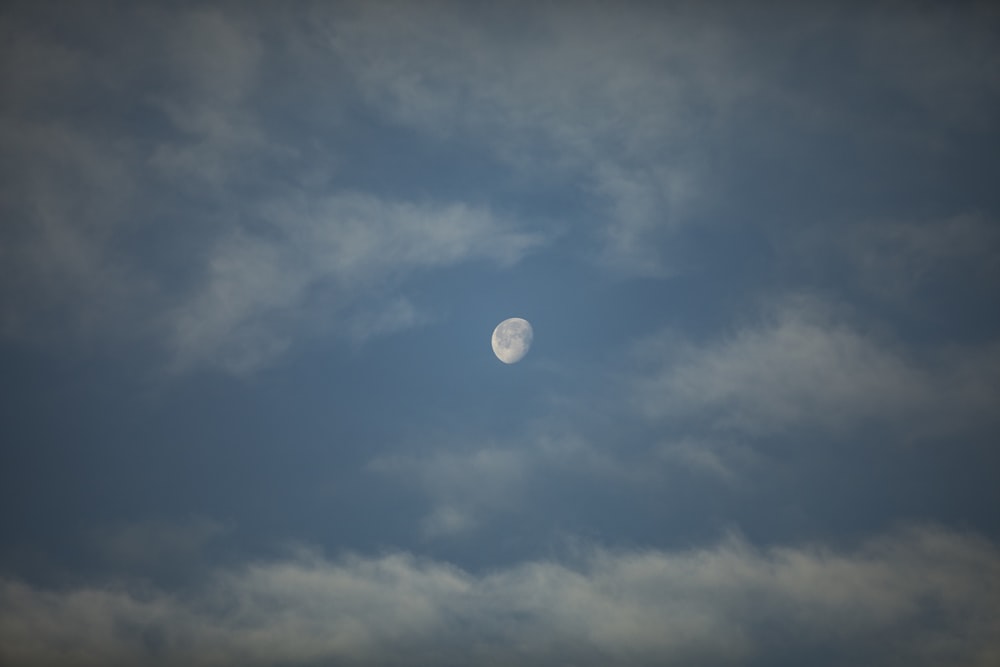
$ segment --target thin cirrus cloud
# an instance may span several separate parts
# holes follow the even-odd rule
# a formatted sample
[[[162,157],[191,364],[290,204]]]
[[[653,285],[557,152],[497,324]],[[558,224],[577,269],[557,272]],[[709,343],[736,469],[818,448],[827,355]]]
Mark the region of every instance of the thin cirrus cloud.
[[[113,582],[46,588],[11,579],[0,580],[0,658],[18,665],[122,665],[140,662],[165,665],[258,664],[427,664],[542,665],[569,659],[580,665],[773,664],[775,660],[798,664],[880,663],[902,659],[913,665],[955,664],[986,667],[1000,655],[993,604],[1000,591],[1000,556],[988,542],[933,526],[893,530],[854,547],[834,549],[817,543],[757,549],[735,536],[713,546],[683,551],[582,549],[571,562],[529,561],[478,574],[401,552],[374,557],[346,556],[334,559],[302,549],[285,558],[255,561],[218,569],[197,587],[180,593]]]
[[[996,282],[1000,271],[1000,254],[997,250],[998,233],[996,221],[981,213],[965,212],[953,216],[920,220],[879,219],[846,221],[839,225],[839,233],[832,240],[827,230],[830,223],[809,225],[790,233],[786,230],[775,232],[783,237],[779,242],[790,250],[780,261],[787,270],[824,285],[841,284],[912,312],[933,311],[934,300],[941,298],[933,292],[943,284],[973,294]]]
[[[391,455],[373,459],[367,466],[368,471],[383,477],[402,480],[415,487],[430,499],[432,505],[421,521],[420,530],[425,538],[439,538],[468,532],[480,526],[486,516],[500,511],[516,509],[527,478],[535,471],[538,462],[531,451],[504,447],[485,447],[467,452],[439,450],[418,458],[412,455]]]

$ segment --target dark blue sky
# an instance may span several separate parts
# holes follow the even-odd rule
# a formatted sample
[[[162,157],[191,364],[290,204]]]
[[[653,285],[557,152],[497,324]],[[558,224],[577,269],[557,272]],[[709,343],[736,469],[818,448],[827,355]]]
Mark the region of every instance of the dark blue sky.
[[[984,665],[1000,656],[1000,485],[1000,314],[1000,82],[1000,14],[986,3],[786,6],[782,3],[258,3],[13,3],[0,11],[0,663],[16,665],[674,665]],[[515,315],[533,323],[535,343],[523,361],[505,366],[489,349],[494,326]]]

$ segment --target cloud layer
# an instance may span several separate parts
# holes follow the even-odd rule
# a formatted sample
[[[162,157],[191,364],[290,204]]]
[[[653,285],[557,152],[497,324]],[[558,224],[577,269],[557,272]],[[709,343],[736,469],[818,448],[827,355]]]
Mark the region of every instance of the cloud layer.
[[[314,552],[300,551],[282,560],[252,562],[216,571],[204,585],[192,590],[166,591],[147,586],[116,584],[42,588],[6,578],[0,585],[0,658],[17,665],[174,665],[271,664],[418,665],[422,664],[543,665],[551,663],[645,665],[883,664],[987,666],[1000,657],[996,605],[1000,590],[1000,553],[987,541],[933,527],[910,527],[843,550],[811,545],[759,549],[734,536],[713,547],[674,552],[582,549],[567,563],[537,560],[477,574],[402,553],[373,557],[349,556],[332,560]]]
[[[32,665],[968,665],[1000,664],[1000,569],[996,434],[1000,425],[1000,217],[995,176],[1000,170],[1000,13],[983,1],[939,8],[892,2],[846,8],[836,3],[522,3],[400,2],[204,3],[6,3],[0,13],[0,358],[5,382],[0,422],[0,663]],[[529,317],[539,333],[530,356],[511,368],[489,354],[489,330],[510,315]]]

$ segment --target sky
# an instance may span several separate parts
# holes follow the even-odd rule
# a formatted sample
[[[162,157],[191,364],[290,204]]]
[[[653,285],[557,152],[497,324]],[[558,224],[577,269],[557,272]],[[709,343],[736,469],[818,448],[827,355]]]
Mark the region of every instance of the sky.
[[[12,665],[395,665],[980,666],[1000,664],[1000,64],[1000,13],[990,3],[454,2],[182,3],[4,2],[0,25],[0,663]],[[532,322],[534,343],[520,363],[501,364],[489,345],[494,326],[512,316]]]

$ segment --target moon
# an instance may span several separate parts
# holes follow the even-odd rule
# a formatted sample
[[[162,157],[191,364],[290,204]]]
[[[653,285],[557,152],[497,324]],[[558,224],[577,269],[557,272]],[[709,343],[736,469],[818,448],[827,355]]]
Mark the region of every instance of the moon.
[[[523,318],[515,317],[502,321],[494,330],[492,336],[492,349],[499,360],[506,364],[512,364],[521,360],[529,350],[533,339],[533,330],[531,324]]]

